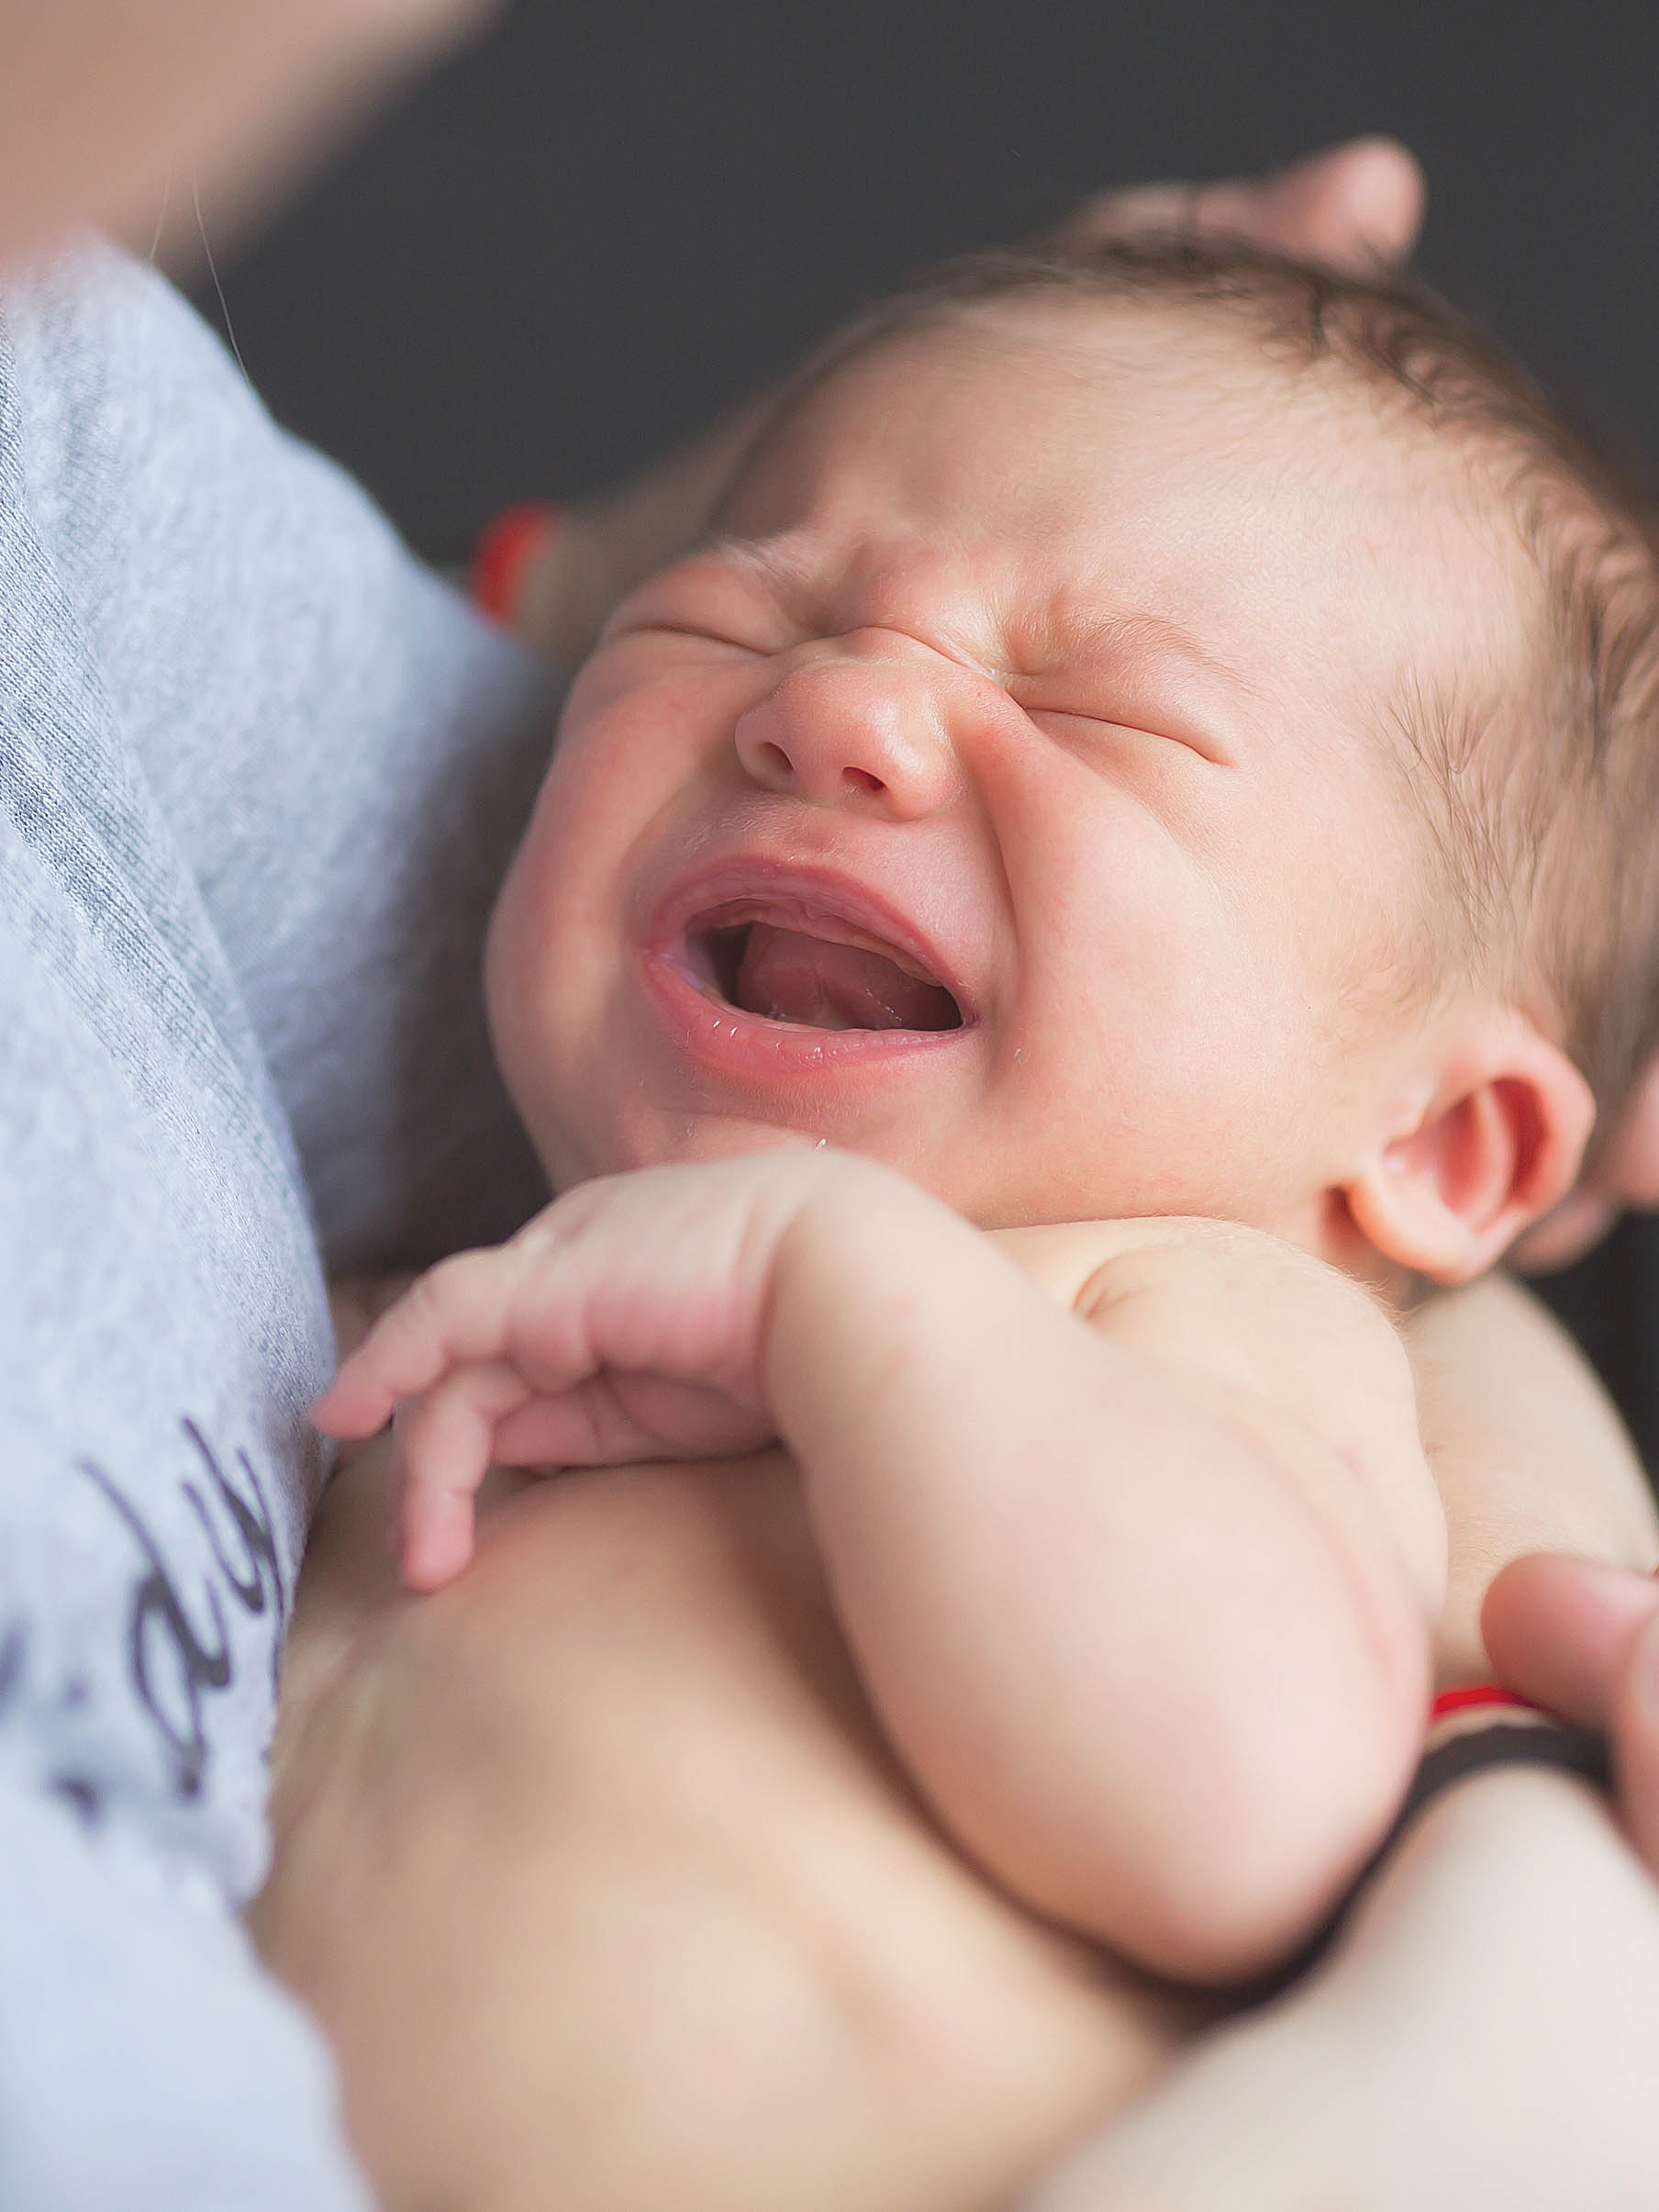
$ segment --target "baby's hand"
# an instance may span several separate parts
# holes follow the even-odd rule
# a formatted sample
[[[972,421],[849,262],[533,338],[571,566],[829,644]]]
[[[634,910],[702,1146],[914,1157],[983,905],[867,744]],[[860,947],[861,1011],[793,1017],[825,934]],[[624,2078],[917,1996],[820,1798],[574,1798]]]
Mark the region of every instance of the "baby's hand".
[[[396,1413],[393,1534],[406,1583],[431,1591],[454,1579],[472,1557],[474,1496],[490,1465],[551,1468],[754,1450],[774,1436],[764,1372],[766,1328],[774,1264],[791,1225],[838,1169],[838,1156],[786,1150],[715,1163],[654,1168],[583,1184],[554,1202],[502,1247],[457,1255],[427,1272],[378,1320],[312,1411],[318,1427],[340,1439],[370,1436]]]

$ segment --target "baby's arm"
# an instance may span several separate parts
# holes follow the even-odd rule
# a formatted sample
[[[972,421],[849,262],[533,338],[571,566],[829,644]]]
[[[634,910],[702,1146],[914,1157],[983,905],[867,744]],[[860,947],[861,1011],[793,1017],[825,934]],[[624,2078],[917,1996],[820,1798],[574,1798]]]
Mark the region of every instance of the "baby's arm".
[[[962,1590],[977,1575],[981,1613],[1030,1639],[1034,1663],[1023,1672],[987,1664],[977,1707],[914,1653],[919,1704],[962,1761],[954,1796],[910,1754],[963,1838],[1020,1894],[1169,1972],[1211,1979],[1265,1962],[1333,1903],[1387,1820],[1421,1741],[1431,1627],[1446,1575],[1444,1523],[1418,1436],[1411,1378],[1397,1335],[1371,1299],[1337,1273],[1271,1237],[1211,1221],[1139,1221],[1007,1233],[995,1241],[1060,1310],[1052,1327],[1030,1313],[1028,1357],[1011,1330],[986,1380],[998,1452],[974,1449],[989,1424],[965,1405],[953,1440],[972,1485],[942,1469],[937,1541],[954,1549]],[[1021,1436],[1036,1410],[1052,1470],[1044,1516],[1028,1526],[1019,1475]],[[995,1362],[1000,1332],[987,1299],[980,1345]],[[919,1437],[891,1447],[894,1482]],[[917,1545],[926,1573],[939,1572],[932,1546]],[[975,1755],[987,1761],[970,1808]]]
[[[488,1461],[582,1463],[750,1447],[778,1433],[799,1457],[807,1503],[851,1644],[897,1749],[951,1829],[1027,1901],[1172,1972],[1224,1977],[1283,1950],[1339,1891],[1386,1820],[1417,1748],[1443,1561],[1437,1506],[1416,1442],[1409,1379],[1391,1329],[1351,1285],[1272,1241],[1209,1223],[1135,1223],[990,1240],[899,1178],[845,1156],[787,1152],[581,1186],[501,1250],[445,1263],[384,1320],[318,1409],[337,1434],[373,1429],[399,1400],[410,1579],[436,1583],[460,1569],[470,1539],[470,1497]]]
[[[946,1823],[985,1865],[1030,1903],[1171,1974],[1222,1979],[1282,1952],[1340,1893],[1385,1825],[1416,1755],[1426,1702],[1430,1630],[1444,1579],[1444,1529],[1418,1439],[1409,1373],[1394,1332],[1363,1292],[1303,1254],[1230,1225],[1188,1221],[1093,1224],[984,1238],[945,1214],[935,1235],[885,1204],[825,1215],[813,1269],[778,1316],[773,1353],[781,1429],[802,1460],[811,1514],[848,1635],[888,1731]]]

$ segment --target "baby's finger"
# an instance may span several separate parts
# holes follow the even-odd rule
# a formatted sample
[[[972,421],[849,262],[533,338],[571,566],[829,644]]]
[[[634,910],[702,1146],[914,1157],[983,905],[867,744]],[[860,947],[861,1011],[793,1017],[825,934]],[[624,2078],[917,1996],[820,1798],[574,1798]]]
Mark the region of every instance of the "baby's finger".
[[[397,1547],[403,1579],[410,1588],[430,1591],[455,1578],[472,1556],[474,1497],[493,1460],[497,1424],[522,1407],[530,1392],[515,1369],[498,1363],[463,1368],[419,1397],[399,1407],[395,1429],[401,1488],[396,1528]]]
[[[662,1454],[664,1439],[631,1416],[618,1402],[611,1377],[593,1376],[557,1395],[529,1394],[518,1409],[504,1416],[495,1434],[494,1451],[496,1463],[507,1467],[566,1466],[577,1467],[620,1463]]]
[[[438,1491],[422,1493],[411,1490],[405,1492],[402,1512],[395,1529],[395,1550],[405,1586],[422,1593],[439,1591],[459,1576],[472,1558],[474,1520],[473,1495]]]
[[[371,1435],[385,1424],[398,1402],[428,1391],[444,1373],[465,1363],[496,1361],[505,1352],[512,1302],[518,1289],[518,1274],[507,1249],[458,1254],[426,1272],[381,1316],[310,1411],[313,1422],[327,1434],[344,1438]]]
[[[378,1386],[373,1378],[355,1369],[355,1354],[338,1373],[328,1389],[311,1403],[308,1418],[323,1434],[344,1442],[373,1436],[389,1419],[396,1399],[394,1394]]]
[[[405,1472],[395,1450],[388,1454],[385,1492],[385,1535],[388,1551],[395,1566],[401,1561],[403,1544],[403,1512],[407,1485]]]

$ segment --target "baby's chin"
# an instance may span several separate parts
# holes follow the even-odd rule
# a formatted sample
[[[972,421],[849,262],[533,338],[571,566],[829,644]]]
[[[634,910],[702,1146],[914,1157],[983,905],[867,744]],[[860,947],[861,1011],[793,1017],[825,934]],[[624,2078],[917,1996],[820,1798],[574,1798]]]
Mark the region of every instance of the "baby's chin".
[[[555,1194],[589,1179],[662,1166],[718,1160],[784,1148],[841,1148],[897,1170],[983,1230],[1029,1229],[1063,1223],[1177,1215],[1235,1221],[1281,1238],[1366,1283],[1395,1303],[1403,1303],[1401,1276],[1346,1224],[1345,1234],[1335,1233],[1327,1194],[1314,1194],[1269,1216],[1238,1202],[1237,1193],[1195,1190],[1188,1181],[1164,1184],[1156,1177],[1126,1181],[1104,1163],[1099,1173],[1060,1190],[1001,1173],[973,1151],[952,1157],[950,1145],[937,1143],[918,1150],[898,1129],[874,1132],[862,1143],[732,1112],[644,1113],[629,1124],[620,1117],[600,1129],[531,1135]]]
[[[629,1141],[612,1133],[604,1144],[581,1146],[551,1145],[539,1149],[551,1188],[556,1195],[589,1179],[658,1167],[715,1161],[785,1148],[814,1150],[830,1146],[882,1164],[905,1176],[976,1226],[988,1231],[1036,1228],[1061,1221],[1113,1219],[1134,1213],[1192,1211],[1182,1207],[1122,1203],[1116,1192],[1099,1191],[1093,1201],[1061,1211],[1033,1199],[1029,1190],[1005,1190],[995,1177],[952,1176],[941,1147],[919,1156],[902,1141],[848,1143],[834,1137],[739,1115],[704,1114],[631,1133]]]

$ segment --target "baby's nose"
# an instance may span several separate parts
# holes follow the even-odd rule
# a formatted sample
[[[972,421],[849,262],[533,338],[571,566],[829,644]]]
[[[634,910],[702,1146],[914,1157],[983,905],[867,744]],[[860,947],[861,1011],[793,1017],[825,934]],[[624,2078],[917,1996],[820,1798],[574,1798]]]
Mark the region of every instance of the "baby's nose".
[[[848,807],[900,819],[919,819],[946,806],[960,789],[961,771],[951,735],[949,700],[932,671],[896,661],[849,657],[812,662],[787,672],[766,697],[742,715],[735,732],[738,755],[748,776],[767,789],[798,797],[818,806]]]

